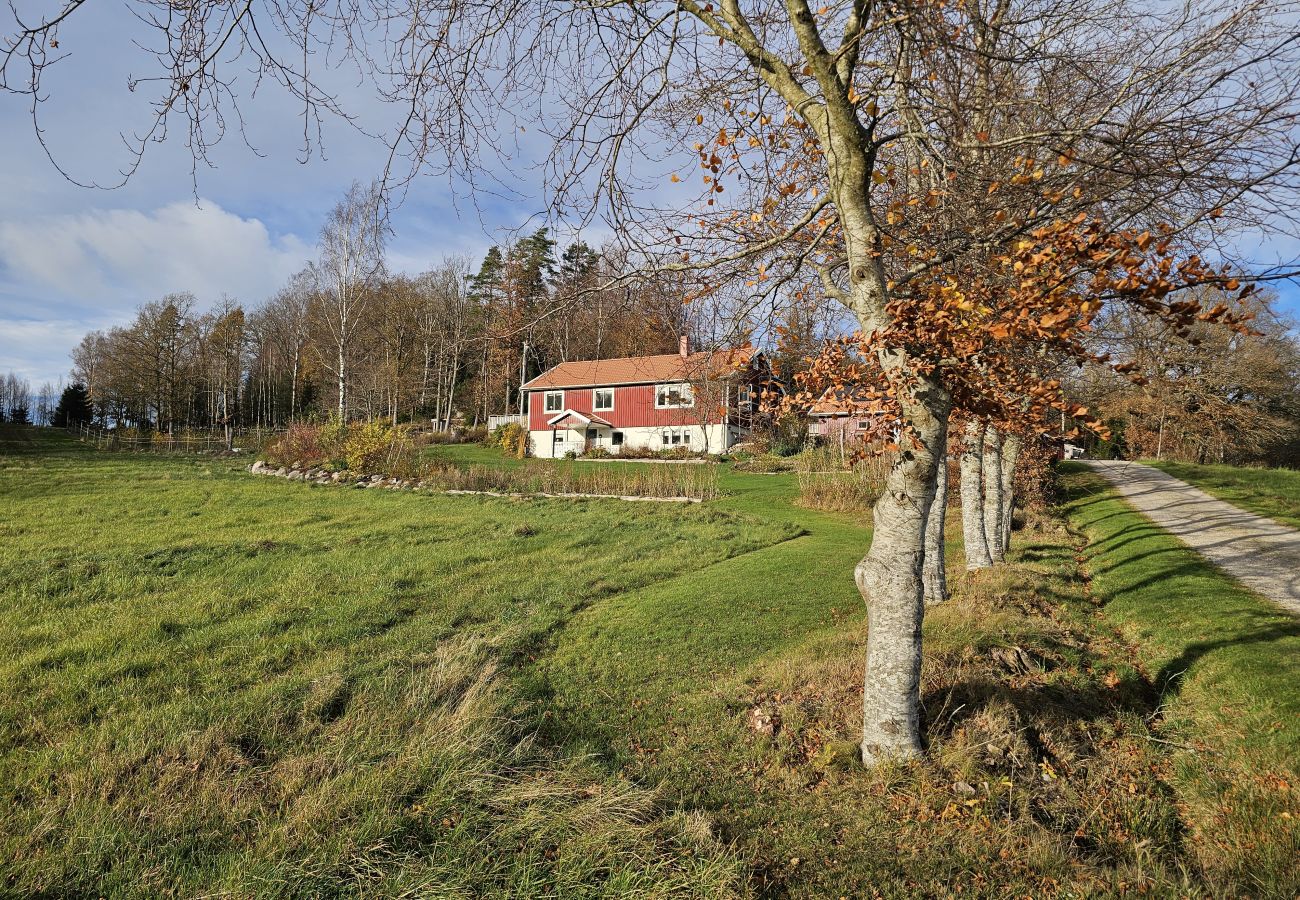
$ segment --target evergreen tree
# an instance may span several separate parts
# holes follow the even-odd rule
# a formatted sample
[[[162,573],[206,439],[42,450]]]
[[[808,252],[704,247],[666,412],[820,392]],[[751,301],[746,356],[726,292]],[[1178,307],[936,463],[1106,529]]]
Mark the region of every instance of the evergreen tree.
[[[55,427],[67,427],[91,421],[92,413],[88,392],[86,386],[80,383],[75,383],[64,389],[52,417],[51,424]]]

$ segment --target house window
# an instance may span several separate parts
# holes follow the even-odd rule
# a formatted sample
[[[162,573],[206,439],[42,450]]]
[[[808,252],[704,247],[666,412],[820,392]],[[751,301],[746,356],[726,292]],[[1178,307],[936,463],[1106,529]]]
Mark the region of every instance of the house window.
[[[673,429],[675,430],[665,430],[662,434],[662,439],[664,446],[676,446],[690,442],[685,431]]]
[[[738,395],[738,403],[743,407],[748,406],[752,403],[753,397],[752,387],[748,385],[740,385]]]
[[[552,391],[546,392],[544,396],[545,412],[549,413],[562,411],[564,403],[564,391]]]
[[[624,436],[622,431],[613,431],[611,435],[611,442],[613,446],[620,447],[623,445]]]
[[[857,428],[860,430],[866,430],[869,426],[869,420],[859,420],[857,423]]]
[[[690,407],[694,405],[692,389],[689,383],[672,383],[656,385],[656,408],[681,408]]]
[[[614,409],[614,390],[611,388],[593,390],[593,411],[609,411]]]

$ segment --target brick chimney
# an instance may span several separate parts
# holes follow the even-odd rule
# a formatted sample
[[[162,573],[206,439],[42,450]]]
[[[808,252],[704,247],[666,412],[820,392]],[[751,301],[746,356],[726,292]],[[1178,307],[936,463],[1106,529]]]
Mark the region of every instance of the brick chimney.
[[[684,359],[689,356],[689,337],[685,334],[679,335],[679,354]]]

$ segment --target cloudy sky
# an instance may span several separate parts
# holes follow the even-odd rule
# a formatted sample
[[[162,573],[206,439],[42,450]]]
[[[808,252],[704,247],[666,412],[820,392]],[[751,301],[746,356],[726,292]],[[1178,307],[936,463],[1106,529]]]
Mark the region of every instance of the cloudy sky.
[[[0,93],[0,372],[14,371],[36,385],[68,376],[70,350],[87,331],[128,322],[136,305],[174,291],[191,291],[206,305],[226,294],[254,306],[313,255],[323,216],[354,179],[367,180],[380,172],[385,156],[380,144],[341,124],[325,122],[324,152],[300,163],[302,124],[292,101],[265,89],[244,108],[247,137],[256,153],[231,133],[192,179],[190,152],[181,139],[150,146],[142,166],[124,187],[113,190],[86,189],[70,183],[55,170],[35,138],[26,98]],[[131,46],[140,29],[118,4],[86,4],[58,37],[72,56],[48,75],[42,124],[48,143],[60,162],[78,180],[111,184],[130,159],[120,136],[149,126],[149,90],[129,91],[128,77],[148,70],[149,59]],[[478,257],[507,230],[532,222],[543,203],[521,179],[511,197],[496,193],[470,198],[462,185],[431,177],[418,180],[394,216],[389,258],[398,270],[417,271],[450,253]],[[396,121],[393,111],[378,107],[344,79],[336,87],[379,128]],[[1300,288],[1282,287],[1284,309],[1300,315]],[[1300,256],[1300,241],[1291,247],[1271,246],[1260,256]],[[0,30],[8,34],[13,23],[3,11]]]
[[[324,152],[300,163],[301,123],[289,101],[268,91],[244,106],[248,136],[256,154],[232,134],[216,149],[213,167],[199,167],[195,189],[189,150],[180,139],[150,146],[141,168],[124,187],[113,190],[84,189],[68,182],[52,166],[34,136],[27,98],[0,94],[0,368],[39,383],[68,376],[70,350],[87,331],[128,321],[137,305],[173,291],[191,291],[206,305],[225,293],[251,305],[259,303],[313,255],[322,218],[354,179],[367,180],[381,172],[385,157],[381,145],[338,123],[325,123]],[[120,136],[149,125],[148,91],[130,92],[126,80],[147,67],[147,58],[131,48],[132,25],[115,4],[88,4],[60,34],[60,44],[74,54],[51,73],[42,124],[58,160],[78,180],[111,183],[129,159]],[[502,231],[528,222],[541,202],[528,196],[467,198],[446,181],[430,177],[417,182],[394,215],[389,257],[396,268],[416,272],[450,253],[479,257]],[[9,33],[12,21],[0,12],[0,30]]]

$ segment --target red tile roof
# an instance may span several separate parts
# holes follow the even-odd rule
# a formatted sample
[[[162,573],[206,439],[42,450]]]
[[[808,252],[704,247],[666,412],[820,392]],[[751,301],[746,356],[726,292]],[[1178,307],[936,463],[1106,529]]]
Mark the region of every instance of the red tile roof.
[[[707,377],[723,377],[733,371],[746,368],[755,353],[750,346],[726,350],[695,352],[686,357],[674,354],[599,360],[564,362],[524,384],[524,390],[592,387],[694,380]]]
[[[867,388],[858,387],[827,388],[809,409],[809,416],[820,416],[871,415],[883,412],[884,406],[879,400],[866,398]]]

